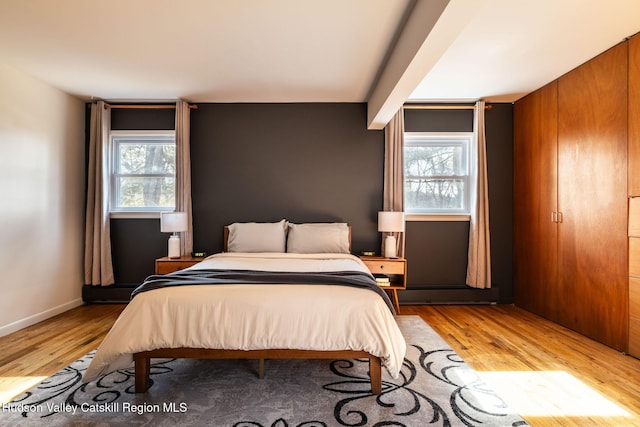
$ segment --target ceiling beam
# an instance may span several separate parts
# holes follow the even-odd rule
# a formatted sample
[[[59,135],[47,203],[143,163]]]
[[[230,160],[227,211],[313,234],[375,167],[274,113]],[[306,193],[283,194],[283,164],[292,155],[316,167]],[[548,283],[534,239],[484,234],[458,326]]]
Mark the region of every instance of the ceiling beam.
[[[402,106],[414,90],[446,51],[486,0],[417,0],[393,49],[368,100],[367,125],[369,129],[382,129]]]

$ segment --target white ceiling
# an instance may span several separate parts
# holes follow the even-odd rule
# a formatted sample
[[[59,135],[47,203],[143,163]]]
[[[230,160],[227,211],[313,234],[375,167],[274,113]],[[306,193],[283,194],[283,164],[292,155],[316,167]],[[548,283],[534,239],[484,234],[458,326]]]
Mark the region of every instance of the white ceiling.
[[[0,0],[0,61],[21,69],[65,91],[83,98],[126,99],[184,99],[195,102],[363,102],[410,0],[99,0]]]
[[[552,81],[576,67],[640,31],[640,0],[487,0],[484,5],[473,17],[433,68],[426,73],[424,79],[409,97],[414,100],[474,100],[483,99],[496,102],[512,102]]]
[[[193,102],[369,102],[369,127],[380,128],[405,101],[464,101],[480,99],[497,102],[511,102],[540,87],[640,30],[640,0],[181,0],[53,0],[0,0],[0,64],[19,69],[81,99],[135,100],[139,101],[184,99]]]

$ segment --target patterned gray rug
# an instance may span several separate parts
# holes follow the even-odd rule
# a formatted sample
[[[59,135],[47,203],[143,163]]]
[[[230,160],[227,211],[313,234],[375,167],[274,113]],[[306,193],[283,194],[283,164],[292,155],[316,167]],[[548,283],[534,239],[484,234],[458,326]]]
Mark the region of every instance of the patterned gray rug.
[[[95,382],[83,383],[81,377],[91,358],[92,352],[1,408],[0,425],[95,426],[137,425],[142,426],[309,427],[348,426],[522,426],[527,425],[519,415],[515,414],[441,338],[417,316],[399,316],[398,321],[409,346],[400,378],[392,380],[383,369],[383,391],[379,396],[371,395],[367,360],[266,360],[265,365],[265,379],[257,379],[257,362],[249,360],[154,360],[151,373],[153,385],[146,394],[134,395],[133,367],[106,375]]]

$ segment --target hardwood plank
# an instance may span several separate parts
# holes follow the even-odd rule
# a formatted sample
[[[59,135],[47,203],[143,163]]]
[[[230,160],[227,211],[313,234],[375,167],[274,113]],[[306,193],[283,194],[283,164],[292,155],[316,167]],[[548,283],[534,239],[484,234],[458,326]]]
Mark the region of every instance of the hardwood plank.
[[[570,414],[566,415],[533,413],[521,414],[533,426],[583,426],[587,425],[610,426],[640,426],[640,361],[522,309],[512,306],[402,306],[402,314],[418,314],[438,332],[460,356],[482,375],[506,375],[511,389],[501,393],[504,398],[522,391],[521,374],[540,375],[551,372],[565,373],[629,414],[628,416],[602,416]],[[20,380],[22,376],[48,376],[97,347],[123,308],[123,305],[86,305],[0,339],[1,356],[3,361],[0,365],[0,390],[14,389],[16,396],[31,386]],[[562,408],[563,400],[547,394],[548,389],[535,389],[531,399]],[[560,389],[578,399],[583,397],[578,390],[569,389],[563,382],[550,382],[552,388]],[[61,331],[65,338],[58,341]]]
[[[528,396],[530,403],[538,403],[546,408],[556,406],[555,412],[520,413],[533,426],[640,426],[640,360],[623,354],[591,339],[517,307],[501,306],[402,306],[402,314],[419,314],[469,364],[487,378],[503,375],[508,379],[507,389],[500,394],[508,402],[510,397],[521,394],[526,385],[521,379],[527,376],[535,378],[540,382]],[[593,411],[582,415],[570,412],[560,416],[565,401],[586,401],[587,390],[609,402],[619,410],[597,415],[597,405],[593,404]],[[583,387],[568,388],[566,382],[559,380],[570,378]],[[562,389],[564,399],[555,394]]]
[[[122,304],[106,305],[84,305],[12,334],[0,338],[0,402],[5,403],[34,385],[41,380],[53,374],[96,348],[109,330],[124,307]]]

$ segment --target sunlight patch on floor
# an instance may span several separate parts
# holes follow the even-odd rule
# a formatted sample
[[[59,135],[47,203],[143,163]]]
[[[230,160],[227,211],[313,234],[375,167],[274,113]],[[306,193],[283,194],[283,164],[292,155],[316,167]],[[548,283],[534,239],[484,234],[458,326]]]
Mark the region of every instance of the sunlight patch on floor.
[[[481,378],[503,398],[511,408],[522,416],[588,416],[611,417],[629,417],[633,416],[615,403],[609,400],[570,374],[562,371],[506,371],[502,372],[478,372]]]
[[[8,403],[15,397],[38,384],[48,377],[45,376],[23,376],[19,377],[0,377],[0,404]]]

